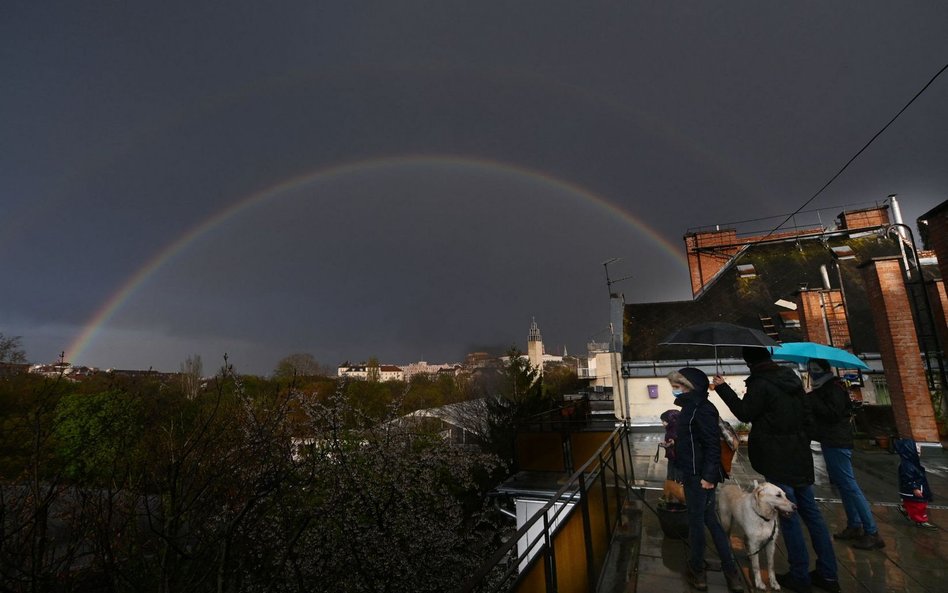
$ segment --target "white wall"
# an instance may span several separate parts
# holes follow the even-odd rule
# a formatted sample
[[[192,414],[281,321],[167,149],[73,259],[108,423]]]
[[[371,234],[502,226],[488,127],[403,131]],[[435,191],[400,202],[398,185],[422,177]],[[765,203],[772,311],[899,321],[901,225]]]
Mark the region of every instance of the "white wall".
[[[543,528],[543,523],[542,519],[536,522],[518,542],[518,554],[522,559],[519,567],[521,571],[526,570],[530,562],[542,545],[538,540],[542,538]],[[550,501],[548,500],[525,498],[518,498],[514,501],[516,505],[517,525],[518,531]],[[551,532],[561,523],[575,503],[564,503],[556,502],[547,513]],[[566,509],[560,510],[566,504]]]
[[[669,409],[679,409],[674,403],[674,398],[669,383],[665,377],[636,377],[623,379],[623,395],[628,395],[631,412],[631,424],[636,425],[661,425],[660,414]],[[709,399],[717,408],[722,418],[733,425],[739,422],[719,397],[711,391]],[[743,396],[745,391],[744,381],[748,376],[744,375],[727,375],[726,379],[728,383],[739,396]],[[624,420],[624,403],[617,398],[615,405],[616,416]],[[658,397],[654,399],[649,397],[649,385],[657,386]]]

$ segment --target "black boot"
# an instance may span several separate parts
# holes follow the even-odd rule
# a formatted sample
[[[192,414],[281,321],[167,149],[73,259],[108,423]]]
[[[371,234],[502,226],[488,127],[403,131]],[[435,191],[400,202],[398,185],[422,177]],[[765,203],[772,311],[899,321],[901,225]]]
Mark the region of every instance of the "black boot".
[[[707,583],[705,570],[695,571],[688,567],[685,574],[688,584],[699,591],[707,591],[708,588]]]

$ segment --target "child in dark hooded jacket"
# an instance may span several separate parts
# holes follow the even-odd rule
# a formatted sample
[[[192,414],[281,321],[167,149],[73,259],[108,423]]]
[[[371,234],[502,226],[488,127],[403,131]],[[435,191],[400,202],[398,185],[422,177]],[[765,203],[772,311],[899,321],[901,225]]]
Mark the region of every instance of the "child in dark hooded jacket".
[[[927,510],[928,503],[933,499],[928,483],[925,469],[921,464],[916,442],[912,439],[896,439],[894,447],[900,458],[900,463],[898,468],[899,478],[899,493],[901,497],[903,506],[899,509],[919,527],[928,528],[936,527],[929,522]]]
[[[668,409],[659,416],[665,428],[665,433],[663,442],[660,446],[665,450],[665,458],[668,460],[666,474],[666,480],[681,481],[680,471],[675,467],[675,443],[677,436],[677,424],[680,413],[678,409]]]

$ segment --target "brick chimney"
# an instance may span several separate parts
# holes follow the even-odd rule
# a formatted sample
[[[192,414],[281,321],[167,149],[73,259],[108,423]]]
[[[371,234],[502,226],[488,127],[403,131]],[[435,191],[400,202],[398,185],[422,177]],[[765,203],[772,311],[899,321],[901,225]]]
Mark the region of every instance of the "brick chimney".
[[[824,344],[851,351],[851,341],[847,316],[841,291],[837,289],[801,289],[797,296],[797,303],[802,333],[805,341],[809,341]]]
[[[897,428],[901,436],[910,436],[919,442],[938,442],[939,438],[929,389],[927,383],[909,297],[904,282],[904,275],[900,258],[895,257],[873,259],[861,266],[885,372]]]
[[[856,229],[881,226],[890,224],[890,218],[888,213],[889,205],[883,205],[881,206],[872,208],[848,211],[840,213],[837,218],[839,228],[851,230]]]

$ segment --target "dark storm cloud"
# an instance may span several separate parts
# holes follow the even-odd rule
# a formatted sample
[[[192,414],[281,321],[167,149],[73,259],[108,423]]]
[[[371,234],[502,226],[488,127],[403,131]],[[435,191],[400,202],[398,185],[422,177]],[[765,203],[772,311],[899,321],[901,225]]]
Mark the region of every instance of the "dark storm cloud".
[[[7,3],[0,9],[0,190],[4,285],[0,331],[23,335],[30,357],[46,361],[74,340],[82,327],[137,271],[190,230],[248,196],[293,178],[343,165],[414,154],[496,162],[512,169],[420,165],[361,169],[275,197],[209,231],[152,274],[112,316],[78,362],[101,365],[173,368],[192,351],[213,358],[228,350],[244,360],[244,370],[265,371],[283,354],[304,349],[329,363],[377,355],[391,361],[458,359],[472,344],[522,344],[531,317],[536,315],[550,349],[579,350],[608,323],[601,261],[618,255],[617,276],[634,275],[621,286],[631,301],[689,297],[682,266],[643,231],[592,203],[591,194],[614,203],[677,245],[686,227],[788,213],[810,196],[948,59],[948,6],[931,3],[806,2],[776,7],[755,2],[626,2],[404,2],[184,3],[95,2]],[[910,219],[946,198],[948,81],[940,80],[813,205],[875,202],[896,191]],[[534,172],[583,188],[587,195],[538,181]]]

